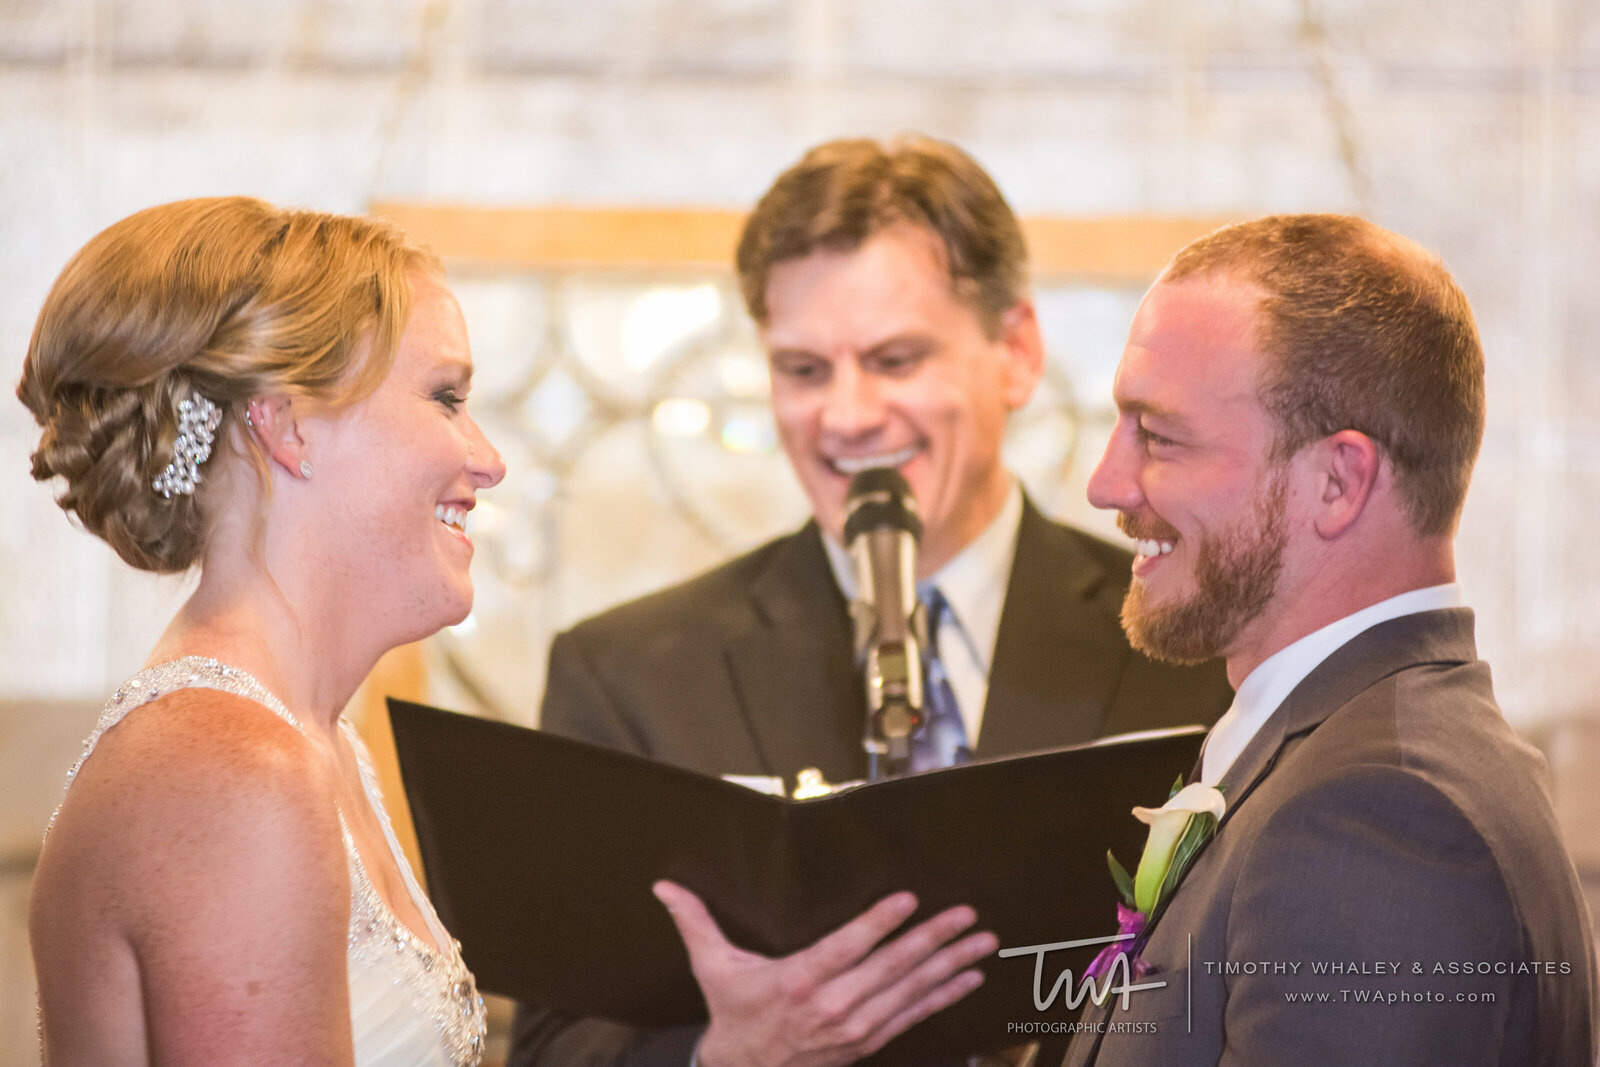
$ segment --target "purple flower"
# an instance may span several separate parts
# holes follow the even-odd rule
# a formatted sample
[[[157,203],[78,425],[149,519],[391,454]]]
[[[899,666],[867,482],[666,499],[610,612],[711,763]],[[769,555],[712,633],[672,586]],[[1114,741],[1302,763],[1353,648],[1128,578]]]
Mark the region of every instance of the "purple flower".
[[[1140,980],[1150,973],[1150,965],[1140,958],[1143,946],[1142,936],[1147,920],[1146,914],[1119,902],[1117,909],[1119,932],[1125,938],[1110,943],[1098,954],[1085,971],[1085,977],[1100,978],[1109,973],[1119,954],[1127,954],[1131,967],[1132,980]]]

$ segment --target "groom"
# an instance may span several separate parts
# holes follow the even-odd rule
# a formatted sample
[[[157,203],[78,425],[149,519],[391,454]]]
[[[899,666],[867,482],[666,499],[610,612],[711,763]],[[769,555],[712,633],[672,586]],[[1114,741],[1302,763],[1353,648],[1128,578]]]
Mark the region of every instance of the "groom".
[[[1143,300],[1115,379],[1118,420],[1089,492],[1139,544],[1122,618],[1135,648],[1178,664],[1223,655],[1237,699],[1207,738],[1199,778],[1221,789],[1227,810],[1219,829],[1168,897],[1154,905],[1141,952],[1153,984],[1083,1015],[1067,1064],[1317,1063],[1590,1064],[1596,1059],[1595,964],[1589,919],[1553,816],[1541,758],[1506,727],[1473,641],[1474,618],[1455,583],[1452,541],[1484,426],[1484,363],[1468,302],[1439,262],[1413,243],[1354,217],[1269,217],[1221,230],[1182,251]]]

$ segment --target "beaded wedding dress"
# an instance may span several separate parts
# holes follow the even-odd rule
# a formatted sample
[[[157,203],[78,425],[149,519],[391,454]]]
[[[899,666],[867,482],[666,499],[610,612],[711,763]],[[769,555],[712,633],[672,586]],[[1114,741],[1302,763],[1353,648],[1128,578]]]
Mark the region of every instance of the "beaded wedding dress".
[[[458,1067],[478,1064],[485,1037],[485,1008],[455,942],[442,926],[404,858],[383,805],[368,752],[348,720],[340,724],[358,758],[365,795],[383,829],[389,847],[415,905],[425,919],[433,944],[415,935],[392,914],[369,880],[342,812],[340,820],[351,885],[347,970],[356,1064],[360,1067]],[[113,694],[68,776],[68,788],[101,736],[136,708],[184,687],[210,688],[242,696],[262,704],[304,734],[304,727],[279,700],[247,672],[204,657],[188,657],[141,670]]]

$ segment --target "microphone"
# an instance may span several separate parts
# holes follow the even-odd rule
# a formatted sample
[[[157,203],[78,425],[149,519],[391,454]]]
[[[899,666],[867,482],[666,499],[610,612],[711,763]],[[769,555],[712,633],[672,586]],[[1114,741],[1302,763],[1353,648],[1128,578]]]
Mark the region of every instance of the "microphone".
[[[924,710],[922,652],[927,640],[924,611],[915,593],[917,546],[923,528],[910,487],[900,472],[891,468],[871,468],[853,475],[847,492],[844,534],[858,590],[851,606],[858,662],[863,665],[868,712],[864,736],[870,782],[906,773],[910,768],[911,738],[922,721]]]

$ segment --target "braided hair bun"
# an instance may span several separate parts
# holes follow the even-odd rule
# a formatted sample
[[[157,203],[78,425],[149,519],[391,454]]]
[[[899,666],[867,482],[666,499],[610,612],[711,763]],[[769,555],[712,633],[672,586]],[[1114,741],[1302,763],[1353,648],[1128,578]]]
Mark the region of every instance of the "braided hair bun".
[[[279,393],[337,407],[366,394],[386,375],[409,310],[411,273],[440,270],[437,260],[389,224],[373,219],[276,208],[257,199],[230,197],[180,201],[140,211],[97,234],[63,269],[39,314],[16,393],[43,430],[31,464],[36,480],[59,479],[58,504],[135,568],[161,573],[183,572],[202,558],[211,526],[209,502],[238,457],[225,444],[251,398]],[[152,486],[173,459],[180,429],[180,404],[204,396],[222,411],[215,452],[202,466],[194,491],[165,494]]]

